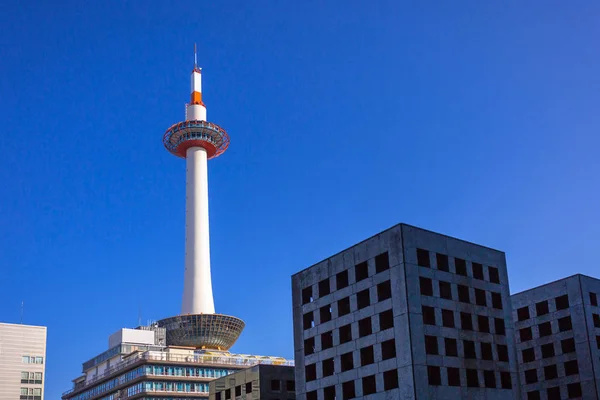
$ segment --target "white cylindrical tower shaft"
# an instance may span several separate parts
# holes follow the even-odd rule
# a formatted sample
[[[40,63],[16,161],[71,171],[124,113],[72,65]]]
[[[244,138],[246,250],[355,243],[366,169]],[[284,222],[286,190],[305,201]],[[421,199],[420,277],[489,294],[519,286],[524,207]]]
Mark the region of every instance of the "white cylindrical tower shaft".
[[[186,150],[186,230],[184,290],[182,306],[182,314],[210,314],[215,312],[211,281],[209,227],[208,194],[207,153],[203,147],[191,147]],[[201,85],[201,72],[195,67],[191,77],[191,102],[187,105],[186,114],[186,120],[199,120],[206,121],[206,108],[202,102]]]

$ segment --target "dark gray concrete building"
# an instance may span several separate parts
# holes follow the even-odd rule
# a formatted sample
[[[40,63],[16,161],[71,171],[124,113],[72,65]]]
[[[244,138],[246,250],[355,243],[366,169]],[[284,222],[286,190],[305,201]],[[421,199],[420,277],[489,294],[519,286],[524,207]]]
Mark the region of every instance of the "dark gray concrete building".
[[[513,322],[505,257],[503,252],[404,224],[399,224],[293,275],[292,284],[297,398],[301,400],[322,400],[360,398],[371,399],[515,399],[519,396]]]
[[[517,348],[523,399],[534,400],[540,399],[547,400],[580,398],[587,399],[600,399],[600,310],[598,304],[600,293],[600,280],[581,275],[575,275],[570,277],[525,291],[512,296],[513,316],[515,323]]]
[[[210,382],[209,389],[209,400],[292,400],[296,399],[295,392],[295,374],[293,366],[275,365],[258,365],[220,378]]]

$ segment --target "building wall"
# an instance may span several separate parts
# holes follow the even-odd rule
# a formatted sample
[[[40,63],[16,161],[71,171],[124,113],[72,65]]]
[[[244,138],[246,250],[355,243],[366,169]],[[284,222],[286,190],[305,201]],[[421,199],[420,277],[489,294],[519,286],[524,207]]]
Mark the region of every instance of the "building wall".
[[[30,397],[21,397],[21,389],[27,389],[40,390],[41,394],[39,400],[43,400],[44,396],[45,369],[46,359],[46,327],[0,323],[0,400],[30,399],[34,399],[33,395]],[[21,381],[23,372],[32,373],[42,373],[42,384],[28,383],[22,383]],[[38,357],[37,361],[42,358],[41,363],[25,363],[22,357]]]
[[[574,398],[580,390],[584,399],[595,399],[599,397],[598,387],[600,348],[600,321],[593,321],[600,318],[600,308],[591,304],[591,292],[600,301],[600,281],[580,275],[576,275],[516,294],[512,296],[518,358],[521,367],[519,372],[522,385],[522,399],[552,399],[560,393],[560,398]]]
[[[354,388],[355,397],[416,399],[461,398],[513,399],[518,392],[512,318],[504,253],[413,227],[401,224],[378,234],[293,276],[292,281],[297,398],[312,400],[315,393],[320,400],[336,395],[342,398]],[[493,321],[490,333],[480,333],[475,319],[473,331],[460,329],[460,312],[503,320],[505,335],[495,334]],[[476,343],[486,342],[491,346],[494,360],[481,360],[481,352],[477,346],[477,360],[464,360],[462,340],[470,340]],[[457,284],[466,286],[473,300],[475,287],[486,292],[487,307],[457,301]],[[484,388],[484,370],[491,371],[500,387],[501,371],[510,374],[511,389]],[[445,375],[448,364],[460,370],[460,387],[449,386]],[[443,338],[457,339],[458,357],[445,356]],[[440,355],[426,355],[425,334],[436,338]],[[466,369],[474,369],[479,378],[479,388],[466,387]],[[437,325],[423,324],[423,306],[434,308]],[[442,327],[442,309],[452,311],[457,328]],[[429,367],[440,367],[440,385],[430,385],[428,378]],[[449,256],[449,272],[442,271],[437,268],[436,253]],[[429,267],[418,266],[416,248],[428,250]],[[439,281],[449,283],[453,300],[440,298]],[[466,277],[455,274],[454,257],[465,259]],[[485,279],[474,279],[472,269],[472,261],[482,264]],[[433,293],[422,295],[420,288],[421,277],[431,280]],[[497,267],[500,284],[491,283],[486,271],[489,266]],[[506,346],[509,362],[499,362],[496,348],[498,344]],[[491,292],[497,293],[501,301],[501,309],[491,308]],[[344,372],[341,365],[350,359],[354,367]],[[305,320],[312,312],[314,323],[304,329]],[[350,325],[351,340],[340,343]],[[349,299],[350,312],[344,315],[345,299]],[[333,344],[332,348],[326,348],[331,332]],[[312,302],[305,299],[307,292],[312,290]],[[332,358],[335,372],[328,376]],[[365,262],[368,277],[362,278]],[[370,393],[374,381],[376,393]],[[393,327],[388,323],[392,313]],[[306,378],[314,373],[317,379]],[[331,321],[326,310],[331,309]],[[345,287],[345,273],[349,283]],[[386,287],[392,291],[386,295]]]
[[[210,389],[209,400],[225,400],[228,394],[230,399],[241,400],[270,400],[274,399],[283,400],[295,400],[295,376],[294,367],[288,366],[266,365],[258,365],[234,373],[230,375],[216,379],[210,383]]]

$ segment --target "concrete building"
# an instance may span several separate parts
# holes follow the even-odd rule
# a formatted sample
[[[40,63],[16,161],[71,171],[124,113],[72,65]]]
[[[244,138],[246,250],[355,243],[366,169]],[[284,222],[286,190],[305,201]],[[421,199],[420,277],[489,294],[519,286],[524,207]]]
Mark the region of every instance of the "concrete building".
[[[47,328],[42,326],[35,326],[16,324],[0,323],[0,400],[44,400]]]
[[[505,256],[502,252],[401,223],[292,276],[292,285],[297,398],[301,400],[320,400],[357,398],[378,399],[516,399],[518,395],[517,366],[515,356],[514,333]]]
[[[600,310],[598,303],[600,295],[600,280],[581,275],[575,275],[564,279],[518,293],[512,296],[514,322],[516,333],[516,341],[523,399],[533,400],[542,399],[547,400],[578,398],[589,399],[600,399]]]
[[[216,379],[210,382],[209,387],[210,394],[208,400],[225,400],[229,399],[244,400],[295,400],[295,371],[293,366],[271,365],[260,364],[254,367],[248,368],[230,375]]]

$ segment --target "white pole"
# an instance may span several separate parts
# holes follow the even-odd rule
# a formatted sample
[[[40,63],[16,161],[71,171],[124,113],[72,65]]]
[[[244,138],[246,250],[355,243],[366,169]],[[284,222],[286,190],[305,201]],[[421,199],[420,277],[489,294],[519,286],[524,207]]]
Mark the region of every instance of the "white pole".
[[[208,194],[207,159],[206,150],[200,147],[192,147],[186,150],[186,243],[184,289],[182,308],[182,314],[211,314],[215,312],[211,281],[210,264],[209,229]]]

